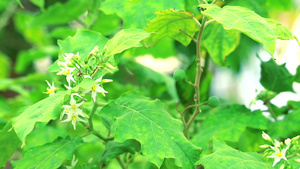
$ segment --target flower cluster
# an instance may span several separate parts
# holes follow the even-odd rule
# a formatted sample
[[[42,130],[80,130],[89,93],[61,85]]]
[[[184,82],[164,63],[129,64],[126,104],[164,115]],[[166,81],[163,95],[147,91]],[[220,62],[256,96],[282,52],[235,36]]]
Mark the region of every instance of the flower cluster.
[[[85,79],[91,79],[90,84],[88,85],[80,85],[81,89],[76,89],[76,92],[71,94],[69,104],[62,105],[63,111],[61,115],[61,120],[65,115],[68,117],[61,122],[71,122],[73,126],[74,130],[76,130],[76,122],[85,122],[84,118],[89,116],[84,114],[81,108],[84,103],[87,99],[83,98],[86,94],[90,95],[95,105],[97,100],[98,93],[101,93],[104,97],[107,92],[103,87],[103,83],[111,82],[113,80],[107,79],[103,79],[103,76],[107,73],[112,73],[111,69],[117,69],[109,63],[107,58],[103,57],[102,53],[99,52],[98,46],[95,46],[91,52],[86,57],[82,58],[78,51],[76,54],[72,53],[64,53],[60,61],[56,62],[60,70],[56,75],[61,75],[66,77],[67,85],[64,86],[69,90],[73,89]],[[48,81],[46,81],[49,87],[47,89],[46,94],[53,95],[58,88],[55,87],[53,81],[51,86]],[[77,102],[76,99],[81,101]]]
[[[300,149],[298,142],[298,140],[300,136],[297,136],[291,139],[289,138],[285,139],[284,142],[280,142],[277,140],[276,139],[272,140],[270,136],[264,132],[262,132],[262,136],[264,140],[268,141],[268,142],[273,144],[271,145],[268,144],[260,145],[260,149],[261,148],[267,149],[265,151],[265,156],[268,158],[272,158],[274,159],[273,163],[273,167],[282,160],[283,160],[283,162],[279,169],[283,169],[287,166],[290,166],[290,163],[287,161],[291,158],[298,156],[300,157],[298,153]],[[300,159],[295,159],[296,162],[300,162]]]

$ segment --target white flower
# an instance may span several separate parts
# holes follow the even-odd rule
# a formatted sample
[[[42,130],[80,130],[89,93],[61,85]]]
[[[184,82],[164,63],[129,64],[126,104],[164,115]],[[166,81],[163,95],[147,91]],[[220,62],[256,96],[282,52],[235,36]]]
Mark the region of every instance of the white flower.
[[[74,159],[76,159],[75,156],[76,155],[73,155],[72,162],[71,161],[71,166],[66,166],[67,169],[74,169],[76,164],[77,164],[78,160],[79,159],[76,160]]]
[[[103,79],[102,81],[102,77],[104,76],[102,76],[96,80],[94,81],[98,84],[95,84],[95,85],[91,87],[91,89],[85,91],[85,93],[92,91],[91,92],[91,96],[94,102],[96,102],[97,94],[98,93],[102,93],[105,97],[105,93],[109,93],[102,87],[101,87],[99,83],[100,83],[105,80],[105,81],[110,82],[109,80],[111,79]],[[88,76],[84,76],[84,78],[91,78],[91,77],[87,75]]]
[[[51,86],[50,83],[46,80],[47,83],[49,87],[47,87],[47,91],[44,93],[49,94],[50,97],[51,95],[55,94],[55,90],[59,89],[54,86],[54,82],[53,81]]]
[[[81,121],[85,122],[77,116],[79,115],[83,117],[84,117],[84,115],[82,111],[79,107],[85,102],[83,100],[82,102],[77,104],[75,98],[74,100],[74,95],[81,97],[80,95],[76,94],[72,94],[71,97],[70,101],[70,105],[63,105],[64,110],[61,116],[62,118],[66,113],[67,117],[68,118],[61,122],[67,122],[72,121],[72,124],[74,128],[75,131],[76,129],[76,123],[77,121]]]
[[[286,153],[287,149],[288,151],[289,146],[288,146],[282,150],[281,151],[277,148],[279,147],[276,147],[270,146],[272,150],[273,149],[275,152],[271,155],[267,157],[270,158],[274,158],[273,167],[282,159],[286,160],[287,162]]]
[[[61,71],[56,74],[59,75],[65,75],[66,77],[67,83],[68,81],[68,85],[70,88],[71,79],[75,84],[75,81],[72,74],[75,69],[75,68],[68,67],[66,63],[64,62],[58,62],[58,65],[63,67],[60,67]]]
[[[272,140],[268,134],[267,134],[263,131],[262,130],[262,135],[263,139],[264,139],[268,141],[272,141]]]

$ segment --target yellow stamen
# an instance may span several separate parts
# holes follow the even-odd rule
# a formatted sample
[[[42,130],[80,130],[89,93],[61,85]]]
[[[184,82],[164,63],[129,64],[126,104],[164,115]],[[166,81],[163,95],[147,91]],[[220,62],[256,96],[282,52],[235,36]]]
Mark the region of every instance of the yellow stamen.
[[[96,91],[96,86],[93,86],[92,89],[95,93]]]
[[[70,74],[70,70],[67,71],[62,73],[65,75],[69,75]]]
[[[72,121],[76,121],[76,116],[72,116]]]
[[[73,105],[70,107],[74,110],[77,108],[75,107],[77,106]]]
[[[50,94],[54,93],[54,90],[47,90],[46,94]]]
[[[282,153],[280,152],[275,154],[277,155],[275,156],[282,157]]]

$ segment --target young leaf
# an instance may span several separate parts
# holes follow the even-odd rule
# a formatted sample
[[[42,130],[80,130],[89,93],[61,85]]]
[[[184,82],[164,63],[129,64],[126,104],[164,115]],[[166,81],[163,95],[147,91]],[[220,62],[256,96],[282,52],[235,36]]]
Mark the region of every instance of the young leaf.
[[[105,163],[107,163],[119,155],[124,154],[122,153],[128,152],[132,154],[140,150],[140,143],[135,140],[127,140],[123,143],[119,143],[114,141],[111,141],[107,143],[104,151],[100,160],[101,161]]]
[[[123,19],[124,23],[124,28],[138,28],[142,29],[146,28],[146,24],[155,18],[155,13],[156,11],[160,11],[173,8],[171,9],[183,10],[184,8],[184,1],[182,0],[160,0],[160,3],[153,3],[153,0],[142,0],[134,2],[135,1],[129,1],[111,0],[107,0],[102,3],[101,4],[100,9],[106,13],[109,14],[116,13]]]
[[[221,24],[217,23],[213,23],[208,25],[203,34],[203,45],[207,50],[210,55],[210,56],[216,64],[223,65],[225,64],[225,60],[228,55],[238,46],[240,37],[240,33],[237,31],[232,30],[232,31],[225,30]]]
[[[14,130],[12,130],[12,126],[11,122],[8,122],[4,128],[0,132],[0,152],[0,168],[5,166],[6,162],[11,156],[15,150],[19,147],[21,143]]]
[[[273,167],[261,156],[257,153],[247,153],[241,152],[232,148],[228,146],[222,141],[215,139],[214,138],[213,143],[213,153],[209,155],[205,155],[195,164],[201,164],[203,165],[205,169],[227,168],[234,169],[242,169],[240,168],[247,169],[272,169]]]
[[[87,10],[89,4],[89,0],[70,0],[63,4],[59,2],[57,2],[53,5],[52,5],[39,15],[35,17],[33,23],[32,21],[32,26],[40,26],[50,24],[63,24],[76,19],[77,18]]]
[[[262,115],[261,111],[256,111],[252,112],[243,106],[235,104],[233,105],[219,107],[209,112],[209,114],[202,124],[201,130],[193,137],[192,142],[199,146],[203,147],[203,149],[206,149],[207,143],[214,137],[224,140],[232,142],[238,142],[241,135],[247,127],[265,130],[268,126],[268,120]]]
[[[132,47],[137,47],[141,46],[140,41],[148,37],[151,34],[141,29],[124,29],[117,33],[112,39],[108,40],[108,41],[105,48],[105,54],[106,56],[110,56],[121,52]]]
[[[97,44],[98,46],[100,53],[103,49],[107,41],[107,39],[99,33],[94,31],[86,30],[77,30],[76,34],[72,37],[69,37],[64,40],[58,40],[58,46],[59,44],[61,50],[60,53],[72,53],[76,54],[78,51],[82,60],[84,60],[84,58],[88,56],[88,55]]]
[[[281,65],[277,65],[275,61],[272,59],[269,60],[269,61],[261,63],[261,76],[260,83],[267,89],[279,93],[285,91],[294,91],[293,88],[293,84],[294,78],[287,69],[286,70],[285,64]]]
[[[160,39],[166,36],[174,39],[186,46],[191,42],[191,38],[189,37],[193,37],[198,28],[196,23],[193,19],[194,16],[191,13],[182,11],[178,11],[171,9],[170,10],[166,10],[161,12],[156,12],[157,16],[157,18],[156,18],[149,23],[148,22],[147,29],[145,29],[149,32],[153,32],[150,36],[150,37],[145,40],[144,43],[146,47],[151,47],[156,45]],[[182,30],[183,32],[179,31]],[[189,36],[185,35],[188,34]]]
[[[261,17],[252,11],[242,7],[234,6],[226,6],[222,8],[216,5],[212,4],[203,4],[199,6],[204,9],[203,14],[214,19],[218,22],[222,24],[226,30],[232,30],[232,29],[240,31],[256,41],[262,44],[265,49],[266,49],[272,56],[275,50],[275,45],[276,39],[287,39],[291,38],[284,35],[278,31],[278,25],[270,24],[269,21]]]
[[[25,144],[25,139],[27,136],[33,129],[36,122],[46,122],[46,123],[53,119],[57,119],[59,116],[62,110],[61,111],[62,102],[66,93],[67,92],[60,92],[43,100],[42,100],[35,104],[29,107],[24,110],[23,108],[21,111],[22,113],[18,116],[12,120],[12,125],[17,135],[20,139],[22,142],[22,146],[26,145]]]
[[[37,147],[31,148],[24,152],[24,156],[21,160],[17,161],[13,161],[12,163],[15,169],[33,168],[38,169],[48,169],[59,168],[66,159],[71,159],[75,149],[82,142],[82,138],[80,137],[76,137],[72,139],[66,139],[58,140],[52,143],[47,144]]]
[[[184,136],[179,122],[172,118],[172,116],[164,109],[164,105],[158,100],[152,101],[148,98],[137,92],[130,92],[123,95],[115,101],[111,102],[106,106],[102,108],[100,114],[116,120],[115,139],[116,142],[123,142],[129,139],[135,139],[141,143],[141,152],[148,157],[150,161],[158,167],[162,165],[164,158],[174,158],[177,165],[186,169],[190,169],[194,168],[194,163],[200,158],[201,149],[188,141]]]

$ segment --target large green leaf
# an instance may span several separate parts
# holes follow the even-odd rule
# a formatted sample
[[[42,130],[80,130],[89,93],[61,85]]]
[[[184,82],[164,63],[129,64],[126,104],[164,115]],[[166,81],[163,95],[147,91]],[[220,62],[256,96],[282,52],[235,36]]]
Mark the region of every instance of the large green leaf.
[[[226,5],[237,6],[239,6],[247,8],[253,11],[259,15],[263,17],[268,17],[268,10],[266,6],[266,2],[267,0],[252,1],[238,0],[226,0]]]
[[[22,142],[22,146],[26,145],[25,144],[25,139],[29,133],[34,129],[35,123],[39,122],[43,122],[47,123],[51,120],[56,119],[60,116],[61,111],[62,102],[66,93],[67,92],[59,92],[43,100],[42,100],[35,104],[27,108],[21,109],[21,114],[12,120],[12,125],[17,135],[20,139]]]
[[[45,11],[35,17],[32,23],[32,26],[37,26],[51,24],[62,24],[76,19],[85,12],[88,8],[89,4],[89,0],[70,0],[63,4],[59,2],[57,2],[53,5],[49,6]]]
[[[115,130],[115,142],[123,142],[129,139],[135,139],[141,143],[141,152],[148,157],[150,161],[158,167],[162,165],[164,158],[174,158],[176,162],[176,165],[183,167],[185,169],[190,169],[194,168],[194,163],[199,159],[201,151],[200,148],[189,142],[184,136],[182,131],[183,129],[179,122],[171,117],[169,113],[164,109],[164,105],[158,100],[152,101],[148,98],[143,96],[139,93],[135,92],[131,92],[121,96],[120,98],[115,101],[110,103],[101,110],[100,115],[107,116],[115,120],[116,129]]]
[[[207,146],[207,143],[214,137],[224,140],[232,142],[238,142],[240,137],[247,127],[255,128],[257,129],[266,130],[268,126],[268,120],[263,116],[261,111],[256,111],[252,112],[243,106],[235,104],[234,105],[224,106],[219,107],[210,111],[208,116],[202,123],[201,130],[193,137],[192,142],[199,146],[203,147],[204,150]]]
[[[108,40],[108,41],[105,47],[105,54],[106,56],[110,56],[121,52],[132,47],[140,47],[141,45],[140,41],[148,37],[151,34],[141,29],[124,29],[117,33],[112,39]]]
[[[31,148],[24,152],[24,156],[21,160],[12,162],[13,165],[15,169],[33,168],[36,169],[50,169],[59,168],[66,159],[71,159],[75,149],[82,141],[81,137],[76,137],[72,139],[64,139],[58,140],[52,143],[47,144],[37,147]]]
[[[266,163],[268,162],[261,156],[257,153],[247,153],[241,152],[232,148],[228,146],[222,141],[220,141],[216,139],[214,139],[213,144],[213,153],[209,155],[204,155],[197,163],[197,164],[201,164],[203,165],[205,169],[227,168],[234,169],[271,169],[273,168],[270,163]]]
[[[0,152],[0,167],[4,167],[8,158],[11,157],[11,156],[15,150],[19,147],[21,143],[19,139],[14,131],[15,130],[11,130],[12,128],[11,122],[8,122],[4,128],[0,132]]]
[[[286,70],[285,64],[279,65],[277,65],[275,61],[272,59],[269,60],[269,61],[261,63],[261,76],[260,83],[267,89],[276,92],[290,91],[294,91],[293,88],[293,84],[294,78],[287,69]]]
[[[97,44],[100,52],[101,52],[107,42],[107,40],[104,36],[97,32],[88,30],[77,30],[76,34],[72,37],[69,37],[63,40],[58,40],[58,45],[60,46],[61,52],[62,53],[72,53],[76,54],[78,51],[82,60],[84,60],[84,58],[88,56],[88,55]]]
[[[106,0],[101,4],[100,9],[106,13],[109,14],[116,13],[123,19],[124,23],[124,28],[146,28],[146,24],[150,21],[155,18],[155,12],[164,10],[173,8],[171,9],[183,10],[184,8],[184,0],[160,0],[159,3],[157,1],[156,3],[151,0],[128,1],[113,0]]]
[[[149,48],[144,47],[136,48],[132,48],[134,49],[130,50],[130,54],[134,56],[138,56],[149,55],[153,56],[155,58],[167,58],[172,56],[176,56],[177,54],[176,47],[175,49],[175,44],[174,40],[167,37],[165,37],[160,40],[156,46]]]
[[[153,32],[150,37],[145,40],[144,43],[146,47],[151,47],[156,45],[160,39],[166,36],[174,39],[186,46],[191,42],[191,38],[189,37],[193,37],[198,28],[196,23],[193,19],[194,17],[192,13],[182,11],[178,11],[171,9],[160,12],[156,12],[157,16],[157,18],[156,18],[149,23],[148,22],[147,29],[145,29],[149,32]],[[183,32],[179,31],[182,30]],[[182,33],[185,32],[186,34]],[[188,34],[189,36],[185,35]]]
[[[60,47],[60,52],[59,57],[62,58],[62,54],[65,53],[72,53],[76,54],[78,51],[82,60],[84,60],[96,45],[98,46],[100,52],[102,52],[106,43],[107,43],[107,39],[99,33],[94,31],[87,30],[83,30],[79,29],[73,37],[69,37],[63,40],[58,40],[58,44]],[[57,72],[61,70],[55,61],[48,69],[49,72]]]
[[[129,152],[129,153],[133,154],[138,151],[140,150],[140,143],[135,140],[127,140],[123,143],[119,143],[114,141],[111,141],[107,143],[104,151],[100,160],[101,161],[105,163],[107,163],[119,155],[125,153],[125,152]]]
[[[223,65],[225,64],[225,60],[228,55],[238,46],[239,42],[240,34],[238,31],[230,30],[229,31],[224,29],[222,25],[218,23],[214,23],[209,25],[208,25],[203,34],[203,41],[202,43],[210,55],[210,56],[216,64]]]
[[[295,111],[294,111],[291,113],[287,114],[283,120],[279,120],[271,124],[270,131],[269,129],[268,134],[273,137],[280,137],[284,138],[293,137],[297,135],[299,135],[300,127],[299,122],[300,124],[300,111],[299,109]]]
[[[262,44],[265,49],[266,49],[272,56],[275,50],[275,45],[276,39],[290,39],[283,34],[277,34],[279,33],[278,29],[278,25],[270,24],[269,21],[261,17],[252,11],[242,7],[234,6],[225,6],[223,9],[218,6],[213,4],[204,4],[199,6],[204,9],[203,14],[214,19],[218,22],[222,24],[226,30],[237,30],[242,32],[251,38],[258,42]]]

